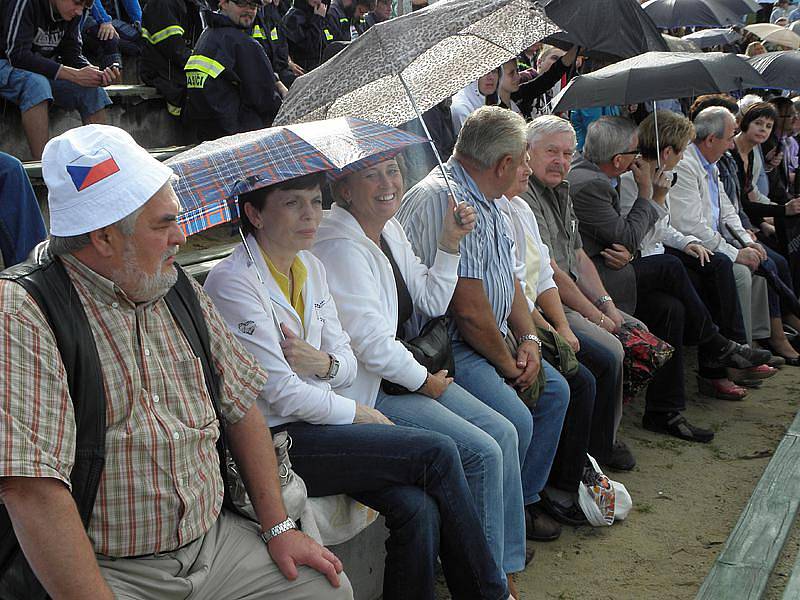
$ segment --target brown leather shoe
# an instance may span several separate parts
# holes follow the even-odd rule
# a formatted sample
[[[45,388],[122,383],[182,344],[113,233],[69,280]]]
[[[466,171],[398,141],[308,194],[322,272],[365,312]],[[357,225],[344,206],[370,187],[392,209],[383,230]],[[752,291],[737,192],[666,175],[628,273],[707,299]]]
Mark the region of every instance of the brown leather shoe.
[[[534,541],[552,541],[558,539],[561,533],[561,525],[550,516],[544,512],[538,503],[526,506],[526,539]]]

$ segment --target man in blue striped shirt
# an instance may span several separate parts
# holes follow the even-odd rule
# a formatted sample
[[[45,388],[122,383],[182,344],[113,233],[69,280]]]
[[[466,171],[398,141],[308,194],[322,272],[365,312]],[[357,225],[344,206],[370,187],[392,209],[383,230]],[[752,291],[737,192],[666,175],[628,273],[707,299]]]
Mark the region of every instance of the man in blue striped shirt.
[[[555,539],[561,528],[536,506],[555,455],[569,398],[569,386],[556,369],[541,359],[539,339],[523,292],[513,273],[514,262],[511,239],[496,201],[510,186],[520,165],[526,158],[527,145],[524,119],[511,111],[497,107],[481,107],[469,117],[460,131],[453,156],[444,167],[458,201],[467,202],[474,207],[477,219],[474,231],[461,240],[459,278],[450,306],[453,323],[453,349],[456,363],[455,382],[510,420],[518,431],[524,500],[532,521],[527,535],[532,539]],[[447,207],[449,190],[441,171],[436,169],[407,193],[397,217],[403,225],[416,253],[426,265],[432,265],[437,249],[437,241]],[[540,369],[544,369],[546,384],[533,409],[528,409],[516,392],[525,391],[536,381]],[[516,355],[509,348],[506,336],[512,337]]]

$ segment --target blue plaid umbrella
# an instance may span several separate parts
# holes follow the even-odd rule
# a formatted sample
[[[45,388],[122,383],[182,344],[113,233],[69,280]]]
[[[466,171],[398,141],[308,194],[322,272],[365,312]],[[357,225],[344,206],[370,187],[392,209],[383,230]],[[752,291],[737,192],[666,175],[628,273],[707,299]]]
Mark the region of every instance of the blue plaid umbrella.
[[[238,194],[311,173],[329,171],[335,176],[362,169],[392,157],[411,144],[427,142],[424,138],[389,126],[349,117],[271,128],[235,135],[203,143],[166,161],[179,178],[173,187],[184,209],[177,219],[188,236],[238,217],[235,200]]]

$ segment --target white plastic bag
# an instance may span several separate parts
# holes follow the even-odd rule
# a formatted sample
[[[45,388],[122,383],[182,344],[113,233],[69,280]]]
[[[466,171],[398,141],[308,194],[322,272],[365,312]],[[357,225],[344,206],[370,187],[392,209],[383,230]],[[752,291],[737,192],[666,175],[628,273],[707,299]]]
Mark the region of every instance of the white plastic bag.
[[[603,473],[593,456],[587,455],[593,469],[586,469],[578,490],[579,504],[590,524],[594,526],[611,526],[615,520],[625,520],[632,507],[632,499],[624,485],[609,478]]]

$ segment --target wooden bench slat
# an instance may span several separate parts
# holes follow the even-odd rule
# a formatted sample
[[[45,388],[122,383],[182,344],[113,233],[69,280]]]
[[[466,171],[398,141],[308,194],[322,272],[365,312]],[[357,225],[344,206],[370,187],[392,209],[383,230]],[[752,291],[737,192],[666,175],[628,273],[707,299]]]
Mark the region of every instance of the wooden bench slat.
[[[703,583],[697,595],[697,600],[760,599],[766,589],[770,575],[776,564],[791,530],[800,506],[800,413],[798,413],[769,463],[723,549]]]

